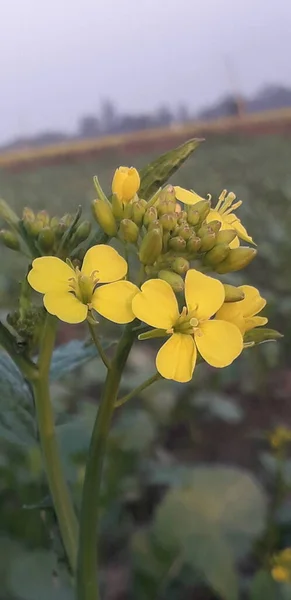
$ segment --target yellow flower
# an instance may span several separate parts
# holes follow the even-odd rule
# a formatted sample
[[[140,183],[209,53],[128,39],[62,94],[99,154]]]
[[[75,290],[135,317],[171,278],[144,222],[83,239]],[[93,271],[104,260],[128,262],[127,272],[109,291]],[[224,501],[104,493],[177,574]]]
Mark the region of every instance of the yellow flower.
[[[215,318],[224,320],[235,324],[239,328],[243,335],[248,331],[256,327],[265,325],[268,321],[268,319],[260,316],[256,316],[266,305],[266,300],[260,296],[259,290],[252,286],[244,285],[237,288],[244,293],[244,299],[237,302],[224,303],[217,313]]]
[[[274,565],[271,571],[272,576],[275,581],[285,583],[283,582],[290,583],[291,581],[291,548],[287,548],[274,556]]]
[[[120,201],[126,204],[134,197],[138,190],[140,186],[140,177],[138,171],[134,168],[125,167],[121,166],[115,172],[112,183],[112,193],[116,195]]]
[[[291,441],[291,430],[284,426],[277,426],[269,435],[269,442],[273,449],[279,449],[283,447],[288,443]]]
[[[132,299],[139,290],[135,285],[128,281],[119,281],[127,274],[127,262],[112,248],[105,245],[96,245],[88,250],[85,256],[81,270],[73,268],[63,261],[56,257],[44,257],[36,258],[32,264],[32,269],[28,275],[28,280],[32,288],[44,295],[43,301],[45,307],[49,313],[56,315],[59,319],[68,323],[80,323],[87,318],[88,310],[94,309],[104,317],[116,323],[129,323],[135,318],[131,307]],[[99,286],[100,282],[108,285]]]
[[[221,368],[230,364],[241,352],[243,348],[242,336],[238,328],[231,323],[210,319],[224,302],[225,294],[222,283],[191,268],[187,273],[185,280],[185,293],[186,305],[180,314],[176,297],[170,285],[162,279],[150,280],[143,284],[141,291],[134,297],[132,305],[133,311],[137,318],[154,328],[159,329],[162,336],[170,333],[170,337],[158,352],[156,359],[157,370],[164,378],[184,382],[191,380],[195,366],[198,351],[207,363],[215,367]]]
[[[243,201],[239,201],[234,204],[233,203],[236,198],[235,194],[231,193],[227,194],[225,189],[221,194],[215,208],[211,209],[206,219],[208,223],[212,221],[217,220],[221,222],[221,231],[226,230],[235,230],[238,236],[228,245],[232,248],[235,248],[239,246],[239,238],[246,242],[254,244],[253,240],[249,235],[239,219],[233,212],[235,210],[240,207]],[[175,190],[176,198],[185,204],[192,205],[205,199],[201,197],[193,191],[189,191],[178,186],[175,186]]]

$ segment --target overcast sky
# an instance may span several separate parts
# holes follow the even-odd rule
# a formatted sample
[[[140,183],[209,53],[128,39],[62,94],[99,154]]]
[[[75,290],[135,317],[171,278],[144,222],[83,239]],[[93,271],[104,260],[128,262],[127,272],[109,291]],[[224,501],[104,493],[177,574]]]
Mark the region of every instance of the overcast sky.
[[[121,111],[151,110],[166,102],[173,108],[180,102],[185,102],[193,112],[236,86],[242,93],[251,94],[268,82],[291,85],[291,0],[183,0],[2,0],[1,8],[0,63],[0,143],[13,137],[48,129],[59,129],[71,131],[76,128],[78,119],[83,113],[97,113],[103,98],[113,98]]]

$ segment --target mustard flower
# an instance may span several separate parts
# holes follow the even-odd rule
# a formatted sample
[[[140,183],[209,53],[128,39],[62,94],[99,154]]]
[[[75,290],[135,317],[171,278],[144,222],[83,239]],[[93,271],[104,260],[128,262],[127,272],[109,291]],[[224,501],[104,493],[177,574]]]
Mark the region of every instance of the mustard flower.
[[[198,352],[212,366],[220,368],[229,365],[242,352],[243,342],[241,333],[235,325],[223,320],[215,320],[211,318],[223,304],[225,296],[224,288],[221,282],[191,268],[186,274],[185,283],[185,295],[186,305],[180,314],[176,297],[170,285],[164,279],[149,280],[142,285],[141,291],[134,296],[132,304],[133,312],[137,318],[156,329],[153,333],[153,337],[170,335],[168,339],[158,352],[156,359],[156,366],[158,371],[164,378],[182,382],[186,382],[191,380],[195,366]]]
[[[140,186],[140,177],[138,172],[135,168],[131,167],[127,167],[121,166],[115,172],[112,183],[112,193],[116,195],[120,201],[126,204],[134,197],[138,190]]]
[[[291,548],[286,548],[280,552],[276,555],[275,555],[273,560],[274,562],[271,572],[273,579],[278,582],[283,583],[291,583]]]
[[[231,193],[227,194],[225,189],[220,196],[217,204],[214,209],[211,209],[206,219],[208,223],[215,220],[221,221],[221,231],[226,230],[235,230],[238,236],[228,245],[232,248],[235,248],[239,246],[239,238],[246,242],[254,244],[253,240],[249,235],[239,219],[234,213],[233,211],[240,207],[243,201],[239,201],[234,204],[233,203],[236,198],[235,194]],[[205,199],[201,197],[193,191],[187,190],[178,186],[175,186],[175,193],[178,200],[188,205],[193,205]]]
[[[254,286],[244,285],[237,288],[244,293],[244,299],[237,302],[224,303],[222,307],[218,311],[215,318],[224,320],[235,324],[239,328],[243,335],[248,331],[256,327],[265,325],[268,321],[267,317],[256,316],[266,305],[266,300],[260,296],[259,292]]]
[[[120,281],[127,273],[127,263],[112,247],[105,245],[96,245],[88,250],[84,258],[81,270],[73,267],[56,257],[43,257],[37,258],[33,261],[31,270],[28,275],[28,280],[32,288],[44,295],[43,302],[47,311],[66,323],[79,323],[87,319],[88,311],[93,309],[106,318],[116,323],[122,324],[130,322],[135,318],[131,307],[132,299],[138,291],[137,287],[129,281]]]

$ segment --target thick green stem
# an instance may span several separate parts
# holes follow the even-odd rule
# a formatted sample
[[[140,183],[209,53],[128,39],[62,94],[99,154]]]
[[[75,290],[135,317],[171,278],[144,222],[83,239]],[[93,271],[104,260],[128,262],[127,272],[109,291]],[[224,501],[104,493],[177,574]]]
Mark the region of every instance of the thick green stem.
[[[40,351],[38,365],[39,370],[38,377],[32,380],[37,417],[39,435],[48,482],[62,538],[72,573],[76,568],[77,549],[78,533],[78,524],[63,470],[61,462],[57,440],[55,432],[54,419],[50,396],[49,385],[49,372],[52,354],[55,340],[56,324],[56,319],[48,314],[44,330]]]
[[[161,376],[158,372],[151,377],[149,378],[140,385],[135,388],[130,392],[126,395],[119,399],[115,402],[115,407],[117,407],[121,406],[141,392],[146,389],[151,385],[161,379]]]
[[[98,558],[96,536],[98,530],[100,509],[100,493],[103,464],[109,430],[112,417],[122,375],[126,362],[134,340],[134,336],[131,325],[127,325],[117,347],[115,356],[112,362],[112,368],[108,372],[92,435],[87,462],[82,501],[80,523],[80,533],[78,555],[77,578],[77,600],[99,600],[99,587],[97,579],[97,568]]]

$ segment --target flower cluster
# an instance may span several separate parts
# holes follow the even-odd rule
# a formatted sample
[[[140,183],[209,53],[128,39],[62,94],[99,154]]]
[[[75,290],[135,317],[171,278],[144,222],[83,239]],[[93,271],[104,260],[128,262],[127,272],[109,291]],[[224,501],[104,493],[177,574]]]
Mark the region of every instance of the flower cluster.
[[[44,306],[48,312],[69,323],[78,323],[97,313],[116,323],[129,323],[136,319],[146,326],[138,339],[164,337],[165,341],[156,356],[156,367],[162,377],[180,382],[191,380],[198,356],[216,369],[225,367],[238,357],[244,348],[244,335],[255,328],[267,324],[267,319],[257,314],[267,305],[256,288],[246,285],[237,287],[224,283],[212,275],[213,271],[221,275],[244,268],[254,257],[257,249],[240,246],[240,240],[255,244],[234,212],[242,203],[235,202],[235,195],[223,191],[215,207],[211,208],[211,201],[179,187],[168,186],[146,201],[138,196],[140,177],[135,168],[120,167],[115,173],[112,184],[112,198],[107,198],[95,177],[95,184],[99,195],[92,205],[94,217],[108,238],[116,238],[125,247],[130,244],[139,260],[143,276],[140,282],[129,281],[127,261],[109,245],[101,244],[91,247],[85,255],[82,265],[75,266],[68,258],[66,262],[55,256],[42,256],[34,260],[28,278],[31,287],[44,295]]]

